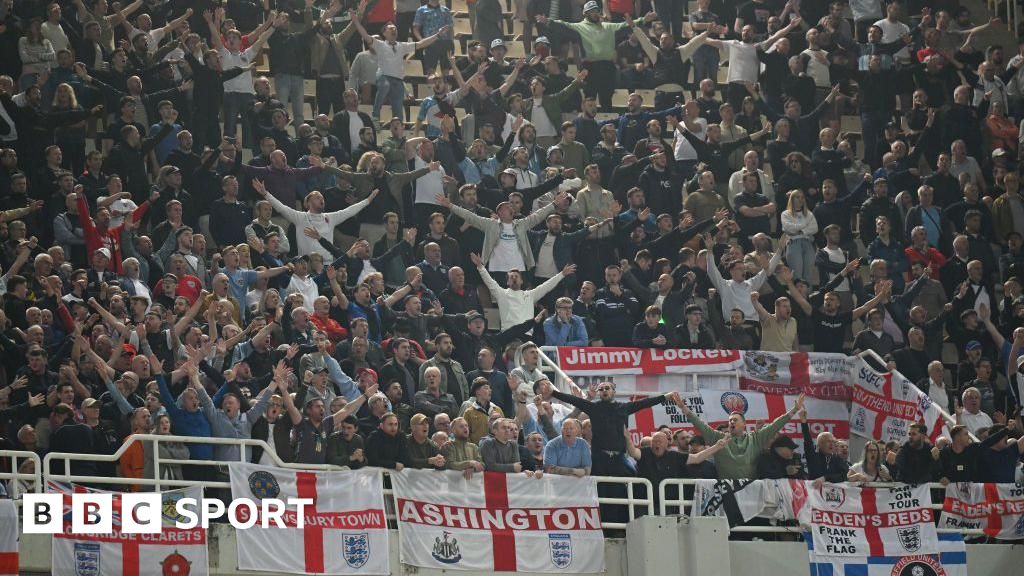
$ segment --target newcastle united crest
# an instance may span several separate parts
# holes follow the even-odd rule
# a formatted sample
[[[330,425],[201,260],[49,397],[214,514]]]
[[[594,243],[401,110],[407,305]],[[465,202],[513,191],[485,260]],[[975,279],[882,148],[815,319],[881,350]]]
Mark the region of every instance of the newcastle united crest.
[[[347,564],[352,568],[357,569],[362,567],[368,562],[370,554],[370,549],[368,533],[343,533],[342,537],[343,543],[343,557]]]
[[[572,546],[570,534],[549,534],[549,548],[551,561],[558,569],[565,569],[572,563]]]
[[[437,537],[433,546],[432,555],[434,559],[442,563],[449,564],[454,564],[460,561],[462,558],[457,540],[448,532],[444,532],[442,537]]]

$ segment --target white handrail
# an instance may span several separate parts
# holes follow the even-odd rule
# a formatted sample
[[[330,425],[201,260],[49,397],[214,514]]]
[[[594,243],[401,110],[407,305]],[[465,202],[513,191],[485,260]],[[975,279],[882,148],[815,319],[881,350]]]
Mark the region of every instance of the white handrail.
[[[174,464],[224,466],[228,462],[204,460],[159,459],[159,443],[164,442],[262,447],[278,467],[301,470],[343,471],[346,467],[283,462],[265,441],[256,439],[215,438],[144,434],[137,434],[129,437],[115,453],[110,455],[94,454],[48,453],[43,461],[43,471],[41,480],[37,482],[37,491],[41,491],[41,486],[46,482],[52,481],[65,483],[119,486],[144,486],[156,491],[169,488],[196,486],[206,489],[230,489],[230,483],[222,481],[170,480],[159,478],[159,464]],[[154,455],[154,472],[158,478],[125,478],[70,474],[71,462],[117,462],[134,442],[152,442]],[[626,498],[599,497],[599,505],[627,506],[627,516],[630,521],[641,515],[655,515],[653,486],[647,479],[632,477],[609,477],[599,476],[594,478],[598,484],[613,484],[625,486]],[[384,488],[385,498],[394,506],[387,513],[388,520],[394,520],[393,510],[398,510],[393,489]],[[622,522],[602,522],[602,527],[609,529],[625,529],[627,524]],[[51,465],[54,461],[63,463],[63,473],[50,472]],[[645,497],[637,496],[637,486],[643,486]],[[9,451],[0,451],[0,457],[9,456]],[[244,450],[240,450],[241,457],[244,463]]]
[[[0,458],[10,458],[11,472],[0,472],[0,481],[9,481],[8,496],[14,500],[20,500],[20,490],[19,481],[25,480],[32,481],[31,491],[37,493],[42,491],[42,465],[39,455],[34,452],[17,450],[2,450],[0,454]],[[25,473],[19,472],[19,460],[30,460],[34,462],[34,473]]]
[[[679,515],[692,518],[694,500],[684,498],[684,487],[697,485],[698,480],[690,478],[680,478],[676,479],[665,479],[659,485],[659,516]],[[788,533],[794,531],[795,526],[785,526],[773,525],[771,526],[735,526],[729,529],[733,532],[752,533]],[[983,529],[938,529],[939,532],[959,533],[969,536],[985,536]],[[888,488],[901,485],[897,483],[865,483],[861,486],[881,488]],[[673,498],[667,498],[667,489],[670,485],[677,487],[677,496]],[[945,486],[937,482],[925,484],[930,489],[938,489],[945,490]],[[944,503],[937,503],[933,502],[929,507],[934,510],[942,511]],[[678,509],[677,513],[669,513],[670,508]]]

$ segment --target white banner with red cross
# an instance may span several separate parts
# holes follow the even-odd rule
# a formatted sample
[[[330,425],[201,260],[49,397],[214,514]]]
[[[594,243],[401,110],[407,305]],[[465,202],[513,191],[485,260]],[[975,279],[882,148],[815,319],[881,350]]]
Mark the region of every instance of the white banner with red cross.
[[[121,532],[121,493],[113,493],[113,531],[105,534],[93,534],[71,533],[71,494],[76,493],[108,493],[103,491],[77,486],[70,486],[50,481],[46,491],[64,494],[64,533],[53,535],[51,557],[53,574],[73,574],[77,576],[105,576],[111,574],[123,576],[164,576],[168,574],[179,574],[193,576],[205,576],[209,574],[207,531],[200,527],[189,529],[178,529],[174,523],[185,520],[177,516],[175,503],[182,498],[202,499],[202,488],[193,487],[161,493],[163,526],[159,534],[126,534]]]
[[[960,483],[951,483],[947,486],[942,512],[939,523],[939,528],[957,529],[981,529],[989,536],[1003,540],[1024,540],[1024,484]]]
[[[390,575],[388,534],[384,505],[382,474],[379,468],[337,472],[311,471],[238,463],[229,466],[232,497],[252,499],[259,507],[264,499],[286,500],[290,498],[312,499],[313,504],[303,509],[303,528],[298,528],[297,507],[288,505],[283,519],[286,528],[256,526],[250,529],[236,531],[239,569],[246,570],[314,574],[353,574]],[[239,520],[249,521],[240,515]]]
[[[20,525],[17,506],[13,500],[0,500],[0,576],[15,576],[19,574],[19,529]]]
[[[391,476],[397,500],[402,563],[433,569],[557,573],[599,573],[605,570],[604,539],[601,529],[596,484],[594,479],[549,475],[538,478],[494,472],[475,474],[467,481],[461,473],[406,469]]]
[[[810,526],[815,555],[829,557],[872,557],[938,554],[938,540],[929,488],[925,485],[918,486],[900,485],[888,488],[861,487],[844,484],[824,484],[818,489],[808,486],[808,496],[800,522]]]
[[[745,390],[757,391],[769,394],[796,395],[804,393],[809,397],[831,400],[846,401],[850,398],[849,381],[855,358],[843,354],[825,353],[774,353],[754,350],[742,352],[743,363],[740,372],[740,387]]]
[[[732,412],[744,415],[749,430],[754,430],[786,413],[796,400],[796,396],[787,396],[740,390],[702,390],[682,395],[684,399],[693,412],[712,428],[727,423]],[[663,426],[667,426],[674,431],[681,429],[692,433],[696,430],[679,408],[670,403],[639,410],[630,417],[629,429],[635,443],[639,446],[641,437],[649,436]],[[849,436],[849,411],[843,402],[807,398],[806,403],[809,427],[813,438],[822,432],[830,432],[837,438],[846,440]],[[802,448],[803,437],[800,425],[797,421],[789,421],[780,432],[791,438]]]
[[[862,358],[855,358],[857,365],[852,377],[852,398],[850,420],[850,431],[857,435],[885,442],[894,441],[902,443],[907,440],[910,424],[922,423],[927,426],[929,439],[933,442],[941,435],[949,436],[948,427],[939,407],[919,388],[897,372],[880,373],[874,370]]]

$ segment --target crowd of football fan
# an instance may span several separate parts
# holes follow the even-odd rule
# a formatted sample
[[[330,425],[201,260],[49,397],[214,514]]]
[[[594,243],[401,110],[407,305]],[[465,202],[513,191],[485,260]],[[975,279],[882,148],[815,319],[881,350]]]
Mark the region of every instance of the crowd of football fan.
[[[472,32],[458,32],[452,7],[417,0],[185,1],[4,0],[0,5],[0,221],[3,309],[0,319],[0,448],[112,455],[132,433],[265,440],[280,461],[313,464],[645,477],[803,478],[836,481],[1020,481],[1024,436],[1020,419],[1024,334],[1024,210],[1018,164],[1024,151],[1024,47],[980,46],[976,35],[1006,26],[996,19],[977,25],[956,0],[744,1],[578,0],[477,0],[466,6]],[[875,352],[954,414],[957,426],[933,447],[918,425],[905,445],[870,443],[853,466],[845,443],[825,432],[812,439],[801,399],[775,422],[746,422],[739,413],[717,431],[700,422],[677,392],[623,404],[610,383],[556,388],[540,364],[540,345]],[[73,475],[206,480],[224,478],[217,466],[156,464],[152,445],[134,442],[117,462],[74,461]],[[638,442],[624,432],[630,413],[672,402],[694,421],[696,435],[666,429]],[[274,463],[262,448],[163,442],[159,458]],[[805,460],[779,431],[793,417],[804,421]],[[406,107],[419,112],[409,129]]]

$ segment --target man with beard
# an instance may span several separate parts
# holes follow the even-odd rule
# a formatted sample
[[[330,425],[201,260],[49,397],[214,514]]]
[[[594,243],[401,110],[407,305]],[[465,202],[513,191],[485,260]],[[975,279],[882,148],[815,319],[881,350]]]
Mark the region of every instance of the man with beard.
[[[928,429],[924,424],[914,423],[909,426],[908,439],[899,449],[898,454],[889,453],[886,458],[886,463],[894,480],[908,484],[916,485],[934,481],[938,475],[939,471],[938,459],[939,451],[933,451],[933,446],[928,440]]]
[[[470,428],[465,419],[460,417],[451,421],[451,439],[448,445],[442,448],[441,453],[445,456],[446,468],[450,470],[461,470],[467,479],[471,478],[474,472],[484,472],[484,466],[478,445],[470,440]]]
[[[683,100],[683,81],[688,75],[688,63],[693,54],[703,45],[711,30],[706,30],[695,36],[685,44],[676,47],[676,38],[667,29],[659,38],[659,45],[656,49],[644,29],[636,27],[632,20],[626,20],[634,35],[638,40],[642,49],[654,66],[654,78],[656,95],[654,104],[655,110],[668,108]]]
[[[667,431],[659,431],[652,434],[650,447],[638,448],[627,430],[627,451],[630,457],[637,461],[637,476],[648,479],[653,485],[660,485],[662,480],[689,477],[688,466],[695,466],[705,462],[729,443],[730,437],[722,438],[713,445],[695,453],[669,450],[670,437]],[[666,498],[671,501],[678,497],[678,488],[674,486],[666,486]]]
[[[436,352],[434,357],[421,364],[419,370],[419,381],[430,383],[425,374],[429,369],[434,368],[440,371],[440,389],[443,394],[449,394],[454,398],[456,408],[470,397],[469,387],[462,364],[452,358],[454,348],[452,337],[444,332],[434,338]]]
[[[336,429],[340,429],[342,424],[350,415],[354,415],[367,400],[377,393],[378,387],[376,382],[368,387],[359,397],[348,403],[340,411],[327,416],[324,401],[319,398],[312,399],[304,405],[305,418],[294,403],[289,393],[281,393],[284,404],[294,428],[293,436],[297,438],[295,453],[295,462],[306,464],[323,464],[327,462],[327,448],[328,438]],[[397,418],[394,423],[397,434]]]
[[[728,84],[727,99],[736,111],[742,109],[742,102],[747,94],[745,84],[757,82],[760,66],[758,53],[771,46],[779,39],[786,36],[803,21],[799,16],[790,20],[789,24],[762,42],[757,42],[757,32],[754,26],[749,24],[745,25],[739,30],[740,40],[723,40],[712,38],[705,39],[705,43],[720,50],[724,49],[728,56]]]
[[[756,478],[756,461],[761,452],[768,447],[770,440],[804,407],[805,395],[801,393],[789,410],[764,427],[749,433],[744,415],[734,411],[730,416],[726,432],[721,432],[710,427],[702,421],[676,393],[675,402],[707,442],[716,442],[730,436],[730,444],[716,456],[716,462],[722,479]],[[595,426],[595,441],[599,429]]]

